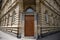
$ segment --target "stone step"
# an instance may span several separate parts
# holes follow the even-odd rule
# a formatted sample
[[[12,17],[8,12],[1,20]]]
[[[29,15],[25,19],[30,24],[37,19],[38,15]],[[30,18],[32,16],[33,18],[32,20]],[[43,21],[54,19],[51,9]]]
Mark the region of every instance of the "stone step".
[[[37,39],[33,39],[23,38],[20,40],[35,40]]]

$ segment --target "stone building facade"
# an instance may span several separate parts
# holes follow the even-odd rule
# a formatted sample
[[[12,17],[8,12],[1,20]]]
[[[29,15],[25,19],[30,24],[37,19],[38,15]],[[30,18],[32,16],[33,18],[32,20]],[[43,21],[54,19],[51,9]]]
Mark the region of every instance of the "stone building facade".
[[[0,23],[2,24],[0,26],[3,29],[1,29],[2,31],[9,32],[9,33],[12,33],[15,34],[16,36],[18,35],[18,36],[21,36],[23,39],[24,37],[30,37],[31,36],[31,37],[36,37],[37,38],[37,36],[45,33],[48,33],[49,32],[59,31],[59,28],[60,28],[60,4],[59,1],[56,0],[31,0],[29,1],[29,0],[2,0],[2,7],[1,7],[1,17],[0,17]],[[27,30],[29,30],[27,31]],[[16,34],[18,34],[16,35]]]

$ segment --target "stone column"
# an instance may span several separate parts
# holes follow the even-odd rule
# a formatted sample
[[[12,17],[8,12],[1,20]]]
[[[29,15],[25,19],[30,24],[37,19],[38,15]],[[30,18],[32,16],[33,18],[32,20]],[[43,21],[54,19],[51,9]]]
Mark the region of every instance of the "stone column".
[[[18,0],[19,4],[19,10],[18,21],[18,32],[17,37],[20,38],[22,37],[22,30],[23,32],[22,28],[23,28],[21,25],[21,15],[19,14],[22,14],[23,10],[23,0]]]
[[[41,22],[40,17],[40,0],[36,0],[36,7],[37,19],[37,30],[36,34],[37,32],[37,36],[36,39],[40,34],[40,20]]]

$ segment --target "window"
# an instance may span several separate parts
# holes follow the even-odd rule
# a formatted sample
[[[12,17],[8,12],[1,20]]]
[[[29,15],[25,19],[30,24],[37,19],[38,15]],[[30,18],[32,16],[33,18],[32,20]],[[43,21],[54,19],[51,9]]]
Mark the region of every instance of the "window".
[[[48,15],[49,17],[48,12],[46,9],[45,14],[45,20],[47,24],[49,22],[49,18]]]
[[[25,11],[27,12],[34,12],[34,10],[30,8]]]
[[[9,25],[8,24],[8,15],[6,15],[5,18],[5,26]]]
[[[47,24],[48,22],[48,15],[46,10],[45,12],[45,20]]]
[[[12,25],[17,23],[15,23],[16,19],[16,13],[17,12],[13,11],[12,18]]]
[[[9,26],[9,14],[7,15],[8,17],[7,22],[7,26]]]

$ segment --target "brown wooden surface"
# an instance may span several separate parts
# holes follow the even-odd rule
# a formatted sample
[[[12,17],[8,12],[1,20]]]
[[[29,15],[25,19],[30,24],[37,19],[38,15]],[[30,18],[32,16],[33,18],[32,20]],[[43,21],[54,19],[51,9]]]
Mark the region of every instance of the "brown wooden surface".
[[[32,15],[26,15],[25,18],[25,30],[24,33],[25,31],[25,36],[34,36],[34,16]]]

